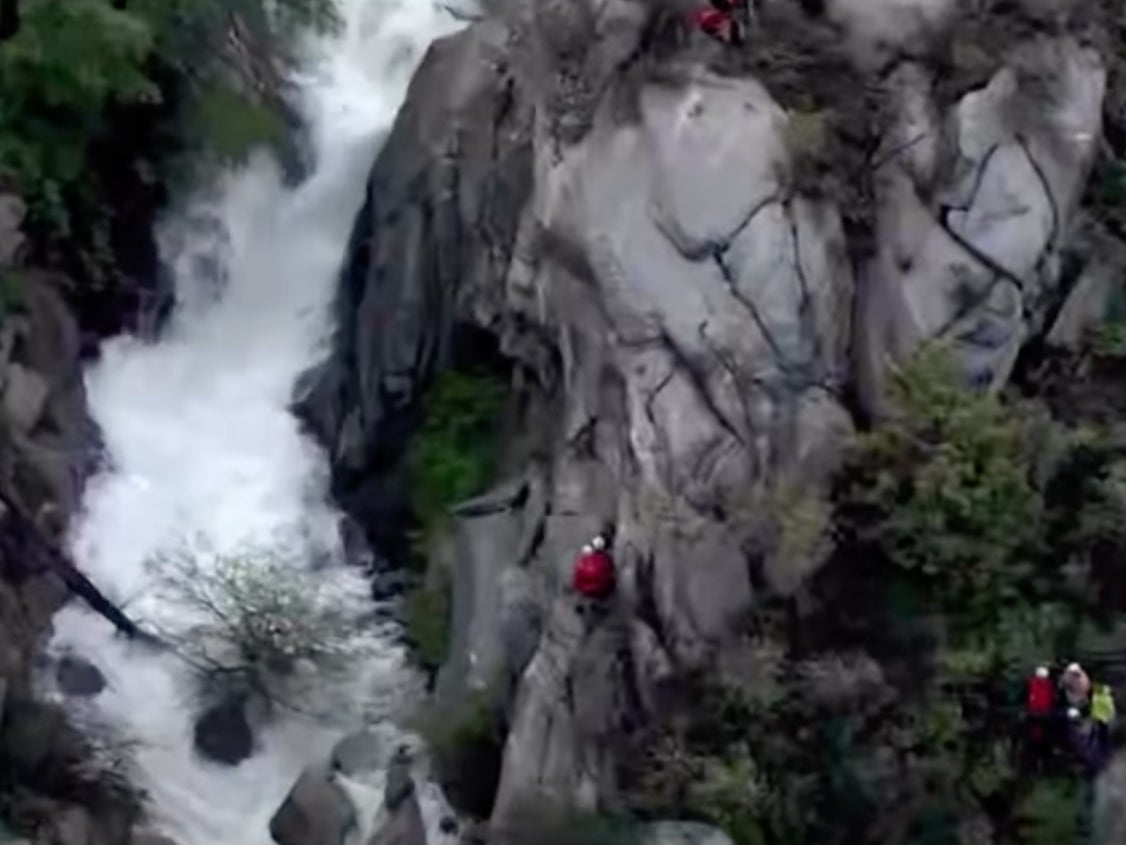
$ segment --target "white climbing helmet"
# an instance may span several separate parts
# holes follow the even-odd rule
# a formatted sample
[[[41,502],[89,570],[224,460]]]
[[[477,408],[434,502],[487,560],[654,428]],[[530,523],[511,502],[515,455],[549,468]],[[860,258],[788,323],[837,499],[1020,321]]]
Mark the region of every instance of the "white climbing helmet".
[[[1039,678],[1044,679],[1049,677],[1049,669],[1045,666],[1039,666],[1035,671],[1036,676]]]
[[[591,544],[587,544],[582,547],[582,554],[589,555],[593,553],[593,548]]]
[[[605,538],[601,535],[598,535],[593,539],[592,544],[595,549],[600,551],[606,548],[606,543]]]
[[[1081,666],[1076,662],[1072,662],[1066,667],[1066,672],[1070,674],[1078,674],[1082,672]]]

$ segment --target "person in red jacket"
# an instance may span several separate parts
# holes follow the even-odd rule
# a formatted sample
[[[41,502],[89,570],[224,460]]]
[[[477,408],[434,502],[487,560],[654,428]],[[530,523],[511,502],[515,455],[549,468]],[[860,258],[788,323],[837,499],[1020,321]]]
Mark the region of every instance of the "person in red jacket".
[[[742,27],[735,13],[746,6],[746,0],[711,0],[710,6],[700,7],[692,16],[693,25],[706,34],[726,44],[736,46],[743,43]]]
[[[1027,686],[1026,712],[1028,723],[1028,733],[1029,749],[1034,767],[1038,769],[1042,766],[1046,759],[1049,746],[1049,730],[1056,706],[1055,695],[1055,688],[1051,680],[1048,668],[1040,665],[1029,680]]]
[[[576,593],[583,598],[598,602],[607,598],[614,592],[616,585],[616,574],[614,561],[608,549],[605,538],[600,535],[592,540],[590,544],[584,546],[574,565],[572,585]]]

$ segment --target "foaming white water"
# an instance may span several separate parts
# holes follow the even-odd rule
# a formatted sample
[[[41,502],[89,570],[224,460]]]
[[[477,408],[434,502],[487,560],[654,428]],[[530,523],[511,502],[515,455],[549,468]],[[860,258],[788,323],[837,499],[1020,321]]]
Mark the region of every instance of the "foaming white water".
[[[379,138],[389,127],[428,41],[457,27],[454,20],[428,0],[339,0],[343,29],[313,42],[297,83],[317,154],[314,172],[299,188],[287,190],[268,156],[226,176],[216,190],[164,227],[165,254],[176,274],[178,309],[166,334],[156,345],[125,337],[106,343],[101,361],[87,374],[91,408],[103,431],[112,468],[90,483],[82,519],[73,529],[72,551],[83,570],[136,619],[165,631],[187,630],[194,614],[170,599],[144,564],[154,556],[203,539],[216,552],[301,542],[333,563],[323,576],[333,587],[366,592],[366,583],[340,565],[335,515],[326,502],[326,461],[287,410],[295,378],[324,351],[335,282]],[[278,717],[261,728],[255,755],[235,768],[204,762],[192,750],[192,724],[197,708],[188,668],[174,655],[127,643],[83,606],[74,603],[58,613],[52,651],[74,651],[97,665],[108,679],[107,689],[75,713],[104,724],[130,741],[134,780],[150,795],[149,814],[155,826],[182,845],[264,845],[271,842],[267,824],[304,766],[322,757],[341,732],[293,715]],[[408,674],[397,649],[379,643],[376,631],[373,650],[356,673],[355,722]]]

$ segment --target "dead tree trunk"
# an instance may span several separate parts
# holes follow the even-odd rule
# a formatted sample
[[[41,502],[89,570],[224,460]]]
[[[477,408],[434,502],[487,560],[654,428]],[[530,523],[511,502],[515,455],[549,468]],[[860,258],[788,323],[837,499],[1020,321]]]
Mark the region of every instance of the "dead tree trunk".
[[[18,503],[4,491],[0,491],[0,501],[7,510],[6,518],[12,521],[25,555],[32,553],[31,546],[42,555],[48,567],[58,575],[70,591],[85,600],[90,607],[109,621],[116,629],[130,638],[147,637],[145,633],[118,607],[101,593],[89,578],[84,575],[65,554],[46,538],[42,534]]]

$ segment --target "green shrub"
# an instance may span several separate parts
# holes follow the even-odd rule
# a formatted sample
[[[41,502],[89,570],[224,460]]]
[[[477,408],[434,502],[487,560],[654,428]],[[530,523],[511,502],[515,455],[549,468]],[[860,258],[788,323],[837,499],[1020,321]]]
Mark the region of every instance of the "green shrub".
[[[25,280],[18,272],[9,271],[0,273],[0,319],[8,315],[18,313],[24,310],[26,303]]]
[[[281,84],[283,66],[292,56],[288,42],[300,29],[326,29],[338,23],[333,0],[133,0],[126,4],[104,0],[21,0],[19,26],[0,48],[0,181],[16,188],[28,202],[29,249],[36,260],[57,265],[87,285],[107,287],[120,279],[110,247],[109,222],[118,191],[146,191],[168,185],[174,172],[187,181],[195,177],[199,165],[240,159],[255,146],[274,143],[285,133],[277,104],[264,105],[238,93]],[[128,188],[102,173],[107,147],[120,159],[120,172],[133,174],[144,187]]]
[[[880,548],[891,563],[926,580],[944,612],[963,623],[989,625],[1005,603],[1018,599],[1031,574],[1030,561],[1041,552],[1044,515],[1041,457],[1056,448],[1044,441],[1059,433],[1035,426],[1035,416],[1003,405],[995,396],[974,393],[960,385],[953,358],[945,348],[935,345],[924,347],[894,378],[890,389],[891,417],[885,424],[859,436],[849,469],[851,481],[842,498],[845,511],[859,516],[860,534]]]
[[[487,818],[491,813],[500,776],[504,742],[504,731],[500,714],[489,691],[469,691],[455,707],[445,706],[425,713],[416,721],[416,728],[426,741],[434,761],[437,777],[447,797],[456,808],[477,818]]]
[[[1021,841],[1025,845],[1062,845],[1066,843],[1079,843],[1084,841],[1082,818],[1083,811],[1081,790],[1077,784],[1071,781],[1038,781],[1019,803],[1015,814]]]
[[[495,845],[522,845],[533,842],[539,845],[643,845],[641,830],[638,824],[632,820],[594,813],[577,811],[562,811],[548,806],[531,804],[521,807],[509,814],[509,818],[504,827],[494,831]]]
[[[451,506],[482,491],[491,479],[497,448],[498,425],[504,398],[504,384],[494,376],[483,372],[446,371],[440,374],[422,398],[422,423],[412,442],[408,456],[411,503],[422,527],[423,537],[428,538],[444,524]]]
[[[191,105],[190,125],[199,138],[198,145],[222,162],[240,162],[255,148],[280,144],[285,138],[286,128],[282,118],[273,110],[248,99],[232,89],[214,85],[199,93]]]
[[[1110,358],[1119,358],[1126,357],[1126,323],[1114,321],[1104,323],[1098,326],[1091,332],[1090,341],[1090,348],[1097,355]]]
[[[159,91],[145,73],[145,63],[153,44],[153,33],[143,21],[100,0],[27,0],[21,6],[21,29],[0,49],[0,175],[14,182],[28,201],[30,216],[65,230],[69,224],[64,192],[86,177],[86,147],[93,136],[104,128],[106,107],[112,103],[158,99]]]
[[[451,601],[451,585],[444,569],[438,569],[440,573],[435,584],[420,587],[410,593],[407,599],[407,628],[420,662],[426,667],[435,670],[445,662],[449,646]]]
[[[160,632],[162,639],[176,646],[178,654],[189,661],[200,677],[205,695],[228,692],[251,693],[264,697],[267,701],[301,711],[334,714],[341,705],[341,698],[351,694],[356,662],[369,657],[373,646],[369,626],[370,602],[365,591],[356,591],[358,584],[309,570],[303,554],[269,546],[249,546],[234,553],[218,553],[199,542],[162,554],[146,563],[164,590],[181,605],[194,612],[193,625]]]

